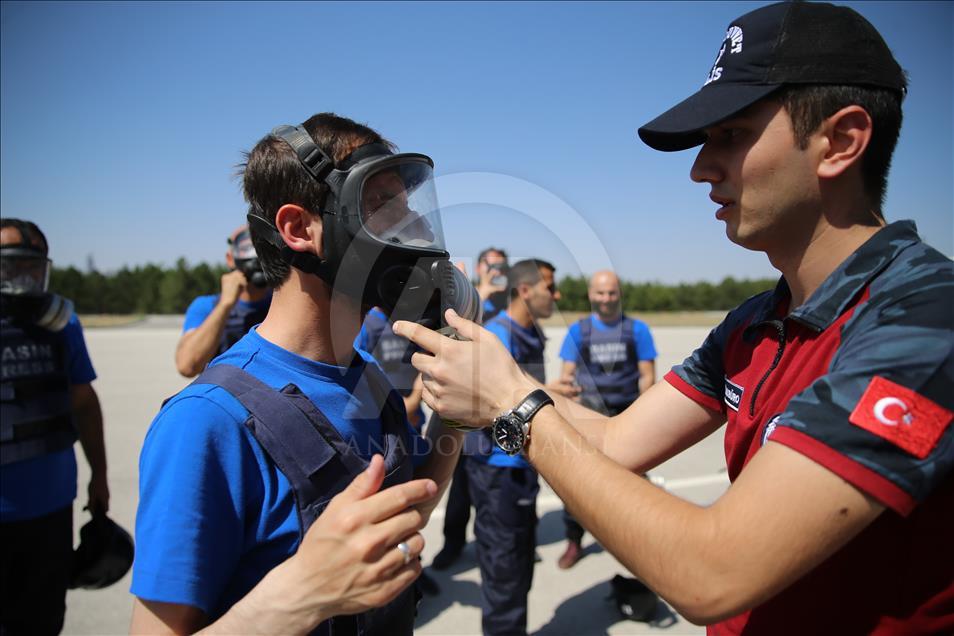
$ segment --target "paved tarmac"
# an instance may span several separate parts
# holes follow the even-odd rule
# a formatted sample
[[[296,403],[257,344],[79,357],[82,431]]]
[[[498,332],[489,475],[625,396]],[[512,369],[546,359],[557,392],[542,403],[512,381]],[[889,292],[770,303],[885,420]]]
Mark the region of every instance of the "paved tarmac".
[[[162,400],[188,384],[174,369],[173,354],[181,326],[181,316],[154,316],[132,326],[86,330],[87,343],[98,377],[94,384],[103,406],[111,493],[111,514],[124,528],[133,529],[138,495],[138,456],[143,437]],[[587,534],[584,540],[585,558],[569,571],[558,570],[556,562],[565,547],[561,502],[544,483],[538,501],[538,548],[542,561],[536,565],[534,584],[529,596],[529,633],[544,635],[580,635],[665,633],[670,635],[703,634],[705,628],[694,626],[660,602],[654,624],[624,621],[607,598],[610,589],[609,580],[625,570]],[[480,590],[473,543],[468,544],[459,562],[443,573],[427,569],[441,587],[441,595],[425,598],[420,609],[416,634],[480,635]],[[703,505],[715,501],[727,486],[721,434],[717,433],[682,455],[658,467],[650,475],[665,479],[665,487],[680,497]],[[70,591],[64,634],[118,634],[127,633],[132,601],[129,575],[112,587],[97,591]],[[659,355],[657,366],[658,377],[692,351],[705,337],[709,328],[685,327],[660,327],[653,330]],[[423,533],[427,540],[423,561],[428,564],[442,544],[443,503]],[[548,327],[547,377],[555,377],[559,368],[557,353],[566,328]],[[73,509],[77,530],[89,515],[81,511],[89,472],[80,452],[80,497]]]

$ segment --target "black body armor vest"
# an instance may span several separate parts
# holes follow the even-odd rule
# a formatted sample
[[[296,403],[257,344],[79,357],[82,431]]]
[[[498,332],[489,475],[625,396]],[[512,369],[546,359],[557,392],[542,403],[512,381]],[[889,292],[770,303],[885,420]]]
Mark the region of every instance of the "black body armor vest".
[[[580,349],[581,365],[577,372],[577,380],[582,390],[582,403],[590,408],[611,415],[619,414],[637,399],[639,392],[639,373],[633,320],[624,316],[617,325],[609,329],[594,329],[591,316],[580,320],[581,345]]]
[[[0,321],[0,405],[0,465],[23,461],[71,447],[77,438],[72,415],[70,387],[66,346],[61,336],[36,326],[24,326],[12,318],[4,317]]]

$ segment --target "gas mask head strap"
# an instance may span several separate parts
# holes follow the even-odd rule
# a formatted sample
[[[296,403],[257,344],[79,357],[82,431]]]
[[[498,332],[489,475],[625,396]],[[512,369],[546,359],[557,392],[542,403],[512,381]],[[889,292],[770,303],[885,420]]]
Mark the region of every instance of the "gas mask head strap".
[[[335,167],[333,160],[324,153],[314,142],[307,130],[302,126],[281,125],[271,130],[271,135],[282,139],[293,149],[302,165],[317,182],[324,183],[327,177]]]
[[[16,256],[33,257],[43,259],[48,257],[45,238],[37,234],[30,224],[18,219],[8,219],[5,226],[14,228],[19,232],[20,238],[19,243],[9,243],[0,247],[5,253],[11,256]],[[41,248],[35,244],[35,240],[38,240],[45,246]]]
[[[340,188],[338,181],[331,173],[336,173],[334,163],[314,142],[307,130],[302,126],[281,125],[272,129],[271,135],[284,141],[295,153],[300,163],[313,179],[320,183],[325,184],[336,193]],[[336,272],[334,267],[328,262],[313,254],[292,250],[284,241],[274,224],[266,219],[262,210],[252,209],[246,217],[250,227],[254,229],[255,233],[279,251],[281,259],[290,266],[303,272],[317,276],[332,286]],[[333,213],[323,209],[319,210],[319,214]]]

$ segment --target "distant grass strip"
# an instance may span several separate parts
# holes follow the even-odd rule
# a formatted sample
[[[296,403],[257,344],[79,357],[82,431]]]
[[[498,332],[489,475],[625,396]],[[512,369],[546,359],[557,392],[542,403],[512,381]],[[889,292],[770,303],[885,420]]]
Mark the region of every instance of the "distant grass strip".
[[[79,314],[80,321],[84,328],[99,328],[122,327],[131,326],[143,320],[145,316],[142,314]]]
[[[715,327],[726,317],[727,311],[674,311],[672,312],[627,312],[627,315],[644,321],[651,327]],[[589,315],[589,312],[578,312],[570,311],[562,312],[558,310],[549,318],[540,322],[546,327],[559,327],[568,326],[585,316]]]

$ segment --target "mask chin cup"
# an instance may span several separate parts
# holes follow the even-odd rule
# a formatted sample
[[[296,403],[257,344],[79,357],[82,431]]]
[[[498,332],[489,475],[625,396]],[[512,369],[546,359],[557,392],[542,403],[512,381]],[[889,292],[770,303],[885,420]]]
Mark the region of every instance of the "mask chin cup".
[[[36,325],[51,332],[58,332],[63,330],[69,322],[74,312],[74,306],[71,300],[55,294],[50,294],[45,307],[37,314]]]
[[[378,304],[383,308],[392,321],[405,320],[431,327],[435,327],[435,320],[439,320],[439,304],[434,302],[437,290],[431,277],[427,271],[417,266],[397,265],[386,269],[377,280],[377,299],[364,299],[368,305]]]
[[[380,304],[393,321],[408,320],[435,330],[445,328],[444,313],[449,307],[466,319],[479,322],[482,314],[482,307],[479,295],[469,279],[446,259],[439,259],[431,263],[429,267],[401,265],[390,268],[379,277],[377,289],[380,301],[371,304]]]

